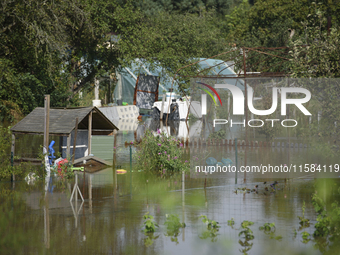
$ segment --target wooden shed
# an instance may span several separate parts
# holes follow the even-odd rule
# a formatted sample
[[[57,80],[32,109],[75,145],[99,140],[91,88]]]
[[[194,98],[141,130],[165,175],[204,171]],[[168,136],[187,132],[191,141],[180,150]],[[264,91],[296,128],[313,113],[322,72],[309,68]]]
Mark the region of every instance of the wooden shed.
[[[77,130],[76,141],[80,140],[85,134],[85,139],[82,139],[82,143],[86,142],[87,144],[79,145],[79,142],[76,143],[76,148],[74,153],[75,155],[79,147],[86,149],[86,153],[83,157],[88,160],[91,153],[91,135],[112,135],[114,131],[119,129],[96,107],[84,107],[82,108],[51,108],[49,111],[49,135],[58,136],[60,137],[60,144],[65,146],[60,146],[59,151],[62,152],[63,147],[64,150],[63,156],[68,158],[72,155],[71,150],[73,150],[73,142],[75,134],[75,130]],[[23,119],[10,129],[12,132],[12,151],[14,155],[15,141],[15,134],[36,135],[44,135],[45,117],[45,109],[41,107],[37,107]],[[34,159],[24,159],[21,161],[34,161]],[[78,117],[78,124],[76,129],[76,120]],[[80,161],[82,157],[79,156],[77,161]]]

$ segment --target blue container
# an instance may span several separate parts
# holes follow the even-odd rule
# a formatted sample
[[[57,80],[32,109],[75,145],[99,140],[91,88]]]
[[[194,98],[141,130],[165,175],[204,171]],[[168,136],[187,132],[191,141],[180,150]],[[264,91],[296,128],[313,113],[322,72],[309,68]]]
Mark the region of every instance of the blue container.
[[[217,164],[217,160],[216,159],[212,157],[208,157],[206,160],[206,164],[209,166],[215,166]]]
[[[226,159],[222,157],[222,160],[221,160],[224,165],[228,166],[233,164],[232,160],[228,158]]]

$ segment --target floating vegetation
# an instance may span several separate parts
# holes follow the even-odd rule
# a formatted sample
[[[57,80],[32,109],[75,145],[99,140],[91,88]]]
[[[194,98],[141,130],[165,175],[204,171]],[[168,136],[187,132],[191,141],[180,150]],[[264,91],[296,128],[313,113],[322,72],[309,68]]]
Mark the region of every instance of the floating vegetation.
[[[240,193],[253,193],[251,192],[257,193],[257,189],[250,189],[245,187],[241,188],[240,187],[236,189],[233,191],[233,192],[237,194]]]
[[[279,183],[276,181],[274,181],[274,182],[266,186],[267,182],[264,182],[264,183],[260,185],[258,184],[254,186],[254,188],[243,187],[239,187],[234,190],[233,189],[233,193],[239,194],[240,192],[241,194],[248,193],[254,193],[262,195],[262,194],[265,195],[272,194],[279,190],[280,190],[277,186]]]
[[[259,227],[260,230],[264,230],[265,233],[275,232],[275,223],[265,223],[264,225]]]
[[[273,233],[271,234],[270,235],[270,239],[281,240],[282,240],[282,236],[280,235],[275,236]]]
[[[282,238],[282,236],[281,235],[277,235],[276,237],[275,232],[276,230],[275,223],[265,223],[264,225],[259,227],[259,230],[263,230],[265,234],[270,236],[270,239],[281,240]]]
[[[166,218],[166,222],[163,224],[167,226],[167,233],[164,235],[172,237],[171,238],[171,241],[176,243],[177,245],[178,243],[178,237],[181,228],[185,228],[186,226],[186,224],[180,222],[178,215],[170,214],[169,216],[167,213]]]
[[[144,245],[147,247],[151,246],[154,242],[154,240],[155,240],[160,236],[158,235],[159,236],[154,236],[154,233],[145,233],[146,237],[147,236],[144,240]]]
[[[202,218],[202,222],[206,224],[207,226],[207,230],[202,233],[199,237],[202,239],[212,238],[211,239],[212,243],[217,241],[218,232],[220,227],[216,221],[208,219],[207,216],[203,215],[198,218]]]
[[[144,232],[147,233],[151,233],[155,232],[156,228],[158,228],[159,227],[157,223],[152,219],[154,218],[151,214],[150,216],[148,211],[143,217],[144,221]]]
[[[239,236],[242,236],[243,235],[245,239],[250,240],[254,239],[253,231],[248,227],[254,224],[254,222],[248,221],[246,221],[246,220],[241,223],[242,230],[243,229],[239,234]]]
[[[302,236],[303,240],[302,242],[304,243],[308,243],[311,239],[310,240],[310,235],[307,231],[303,231],[305,232],[302,232]]]
[[[234,218],[231,218],[231,220],[228,220],[228,225],[232,227],[233,227],[233,226],[235,223]]]
[[[306,218],[305,217],[305,210],[306,206],[305,205],[305,201],[303,201],[302,210],[303,214],[302,212],[302,216],[303,217],[299,216],[298,217],[300,220],[299,224],[301,225],[299,230],[301,230],[302,229],[310,226],[310,220]]]
[[[248,227],[254,224],[254,222],[248,221],[247,222],[246,220],[241,223],[242,231],[240,231],[239,236],[243,236],[245,240],[238,240],[239,244],[244,248],[239,250],[244,254],[248,254],[246,253],[252,248],[253,244],[252,242],[248,242],[254,239],[253,231]]]

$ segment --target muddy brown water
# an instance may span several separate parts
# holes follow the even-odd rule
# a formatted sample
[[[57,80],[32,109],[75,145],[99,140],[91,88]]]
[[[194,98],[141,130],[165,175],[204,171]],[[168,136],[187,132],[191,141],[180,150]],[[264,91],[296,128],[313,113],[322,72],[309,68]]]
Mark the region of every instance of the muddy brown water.
[[[78,176],[79,188],[86,201],[82,202],[79,195],[77,201],[70,202],[71,193],[74,186],[74,181],[61,181],[53,176],[46,187],[45,181],[37,181],[33,184],[29,184],[24,181],[16,182],[15,186],[7,182],[0,182],[2,216],[0,217],[3,240],[0,254],[322,254],[314,247],[315,243],[311,241],[304,243],[302,237],[302,231],[313,234],[317,216],[311,203],[311,196],[315,190],[313,176],[285,180],[280,178],[275,191],[266,192],[265,187],[276,179],[262,179],[249,174],[245,183],[241,174],[235,184],[235,175],[221,175],[216,178],[198,178],[193,174],[186,174],[183,184],[181,175],[168,179],[159,179],[148,176],[143,172],[137,172],[138,168],[133,161],[133,173],[129,168],[129,147],[124,147],[124,142],[133,140],[134,132],[124,132],[118,138],[116,164],[127,170],[127,174],[117,175],[114,169],[108,168],[96,173]],[[289,161],[297,163],[304,160],[315,161],[308,151],[290,148],[247,149],[247,164],[258,164],[265,161],[274,164],[282,164]],[[93,137],[93,154],[107,160],[113,160],[113,137]],[[177,215],[180,221],[186,224],[186,228],[181,228],[177,234],[169,235],[165,223],[167,214]],[[143,216],[148,212],[159,226],[151,236],[143,233]],[[238,234],[242,231],[241,224],[244,220],[255,222],[249,228],[253,231],[254,239],[248,240]],[[217,221],[220,227],[215,234],[208,230],[207,225],[201,221],[200,215],[206,215],[209,219]],[[305,201],[305,217],[311,220],[311,226],[300,229],[298,216],[302,216]],[[232,148],[223,150],[215,148],[212,153],[217,157],[219,152],[235,160],[235,152]],[[267,232],[258,229],[266,223],[275,223],[275,230]],[[259,184],[258,192],[243,192],[242,187],[252,189]],[[239,150],[239,165],[244,164],[244,152]],[[233,218],[235,223],[232,227],[227,223]],[[29,147],[26,153],[33,149]]]

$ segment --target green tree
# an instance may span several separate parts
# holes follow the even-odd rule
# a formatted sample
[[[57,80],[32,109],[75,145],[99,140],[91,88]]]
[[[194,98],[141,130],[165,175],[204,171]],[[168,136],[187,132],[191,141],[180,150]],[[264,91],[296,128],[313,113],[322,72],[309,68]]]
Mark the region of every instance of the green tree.
[[[214,24],[214,17],[209,14],[199,17],[193,14],[188,14],[187,15],[162,13],[164,14],[146,18],[136,27],[130,31],[125,31],[121,34],[122,38],[118,44],[121,51],[121,57],[120,62],[127,65],[137,57],[146,63],[153,63],[162,66],[164,73],[173,76],[178,69],[192,62],[197,58],[202,57],[209,57],[225,50],[226,44],[221,36],[221,32]],[[197,69],[193,68],[180,71],[180,74],[186,75],[195,73]],[[180,83],[183,89],[187,88],[185,83]]]
[[[219,52],[225,48],[219,28],[215,24],[217,20],[213,12],[206,12],[200,16],[196,14],[174,14],[164,13],[154,16],[147,16],[134,8],[131,2],[123,3],[119,0],[97,1],[90,0],[80,1],[56,1],[48,2],[42,1],[23,0],[14,2],[5,1],[1,7],[1,12],[5,14],[0,17],[0,41],[0,57],[2,73],[0,76],[1,116],[10,115],[14,109],[19,110],[26,114],[37,106],[42,106],[44,94],[51,94],[51,106],[58,106],[77,105],[76,94],[83,89],[91,88],[91,84],[96,77],[114,73],[116,69],[130,64],[136,57],[148,62],[157,62],[163,66],[166,73],[174,74],[177,69],[198,57],[209,56]]]
[[[0,42],[1,40],[0,48],[1,74],[0,79],[1,117],[7,116],[11,120],[13,111],[21,110],[25,115],[35,107],[43,104],[43,98],[44,94],[52,94],[51,101],[52,105],[58,105],[66,98],[67,90],[65,76],[62,72],[62,60],[59,55],[65,47],[66,38],[62,32],[63,27],[61,22],[62,12],[57,4],[47,3],[40,1],[4,1],[0,8],[2,14],[0,18]]]
[[[149,16],[156,15],[165,12],[169,13],[186,14],[190,13],[202,15],[206,12],[211,12],[209,11],[216,10],[216,15],[226,15],[233,8],[238,5],[242,1],[238,0],[177,0],[140,0],[138,1],[134,1],[134,6],[141,9],[142,12]]]

